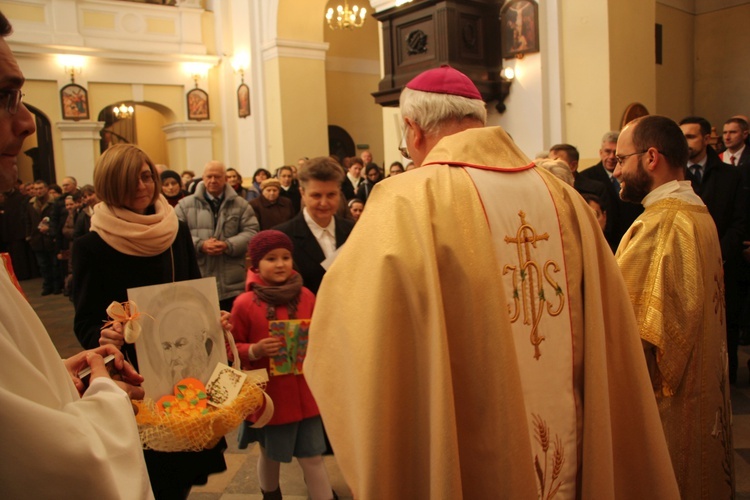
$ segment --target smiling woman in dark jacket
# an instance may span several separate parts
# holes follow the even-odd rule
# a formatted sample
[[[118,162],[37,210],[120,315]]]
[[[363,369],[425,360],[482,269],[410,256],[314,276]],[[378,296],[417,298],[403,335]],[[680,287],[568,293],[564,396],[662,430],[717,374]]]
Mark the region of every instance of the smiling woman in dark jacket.
[[[155,166],[145,153],[135,146],[122,144],[110,147],[98,160],[94,173],[95,190],[101,202],[97,205],[91,220],[91,231],[76,241],[73,262],[75,279],[73,293],[75,308],[74,330],[81,344],[87,349],[110,343],[119,346],[137,368],[137,359],[132,345],[125,345],[121,325],[101,329],[107,318],[106,309],[112,301],[125,302],[129,288],[201,278],[188,226],[178,220],[173,209],[160,193],[159,179]],[[178,452],[170,453],[148,450],[144,453],[155,498],[186,498],[193,484],[206,484],[208,475],[226,470],[223,452],[227,443],[222,439],[214,449],[197,452]]]

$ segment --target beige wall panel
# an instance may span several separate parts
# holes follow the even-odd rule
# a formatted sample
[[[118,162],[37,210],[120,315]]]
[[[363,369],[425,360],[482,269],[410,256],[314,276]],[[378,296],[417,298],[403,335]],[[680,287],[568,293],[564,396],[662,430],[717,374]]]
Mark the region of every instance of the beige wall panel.
[[[83,11],[82,23],[84,28],[110,29],[113,30],[116,28],[116,19],[114,13],[87,11]]]
[[[45,23],[45,8],[43,5],[23,4],[13,2],[0,2],[0,9],[7,18],[16,21],[23,21]]]
[[[138,146],[145,151],[154,164],[165,164],[172,168],[168,154],[166,143],[166,136],[162,129],[166,122],[164,116],[159,112],[144,105],[136,105],[136,134]],[[180,165],[174,165],[179,169]]]
[[[383,147],[383,116],[381,106],[375,104],[370,92],[377,88],[380,78],[376,75],[334,72],[329,71],[326,75],[326,81],[328,105],[328,121],[330,125],[336,125],[342,127],[349,133],[356,144],[369,144],[375,162],[383,168],[384,154]],[[357,150],[357,156],[362,151]]]
[[[259,165],[255,168],[268,168],[272,165],[280,166],[284,164],[284,136],[282,114],[280,66],[280,60],[277,58],[264,61],[264,70],[263,74],[265,79],[264,83],[265,93],[266,122],[267,152],[269,165]],[[305,156],[305,154],[301,154],[297,157]]]
[[[324,38],[330,45],[327,55],[329,57],[335,57],[361,59],[365,59],[379,61],[380,56],[379,37],[379,24],[377,20],[371,17],[367,17],[364,24],[361,28],[350,30],[333,30],[329,28],[323,19],[324,27]]]
[[[269,165],[273,170],[281,165],[291,163],[303,156],[311,157],[328,155],[327,111],[325,63],[319,60],[291,58],[283,58],[279,62],[282,131],[284,137],[282,162]],[[268,157],[278,162],[278,156]]]
[[[625,2],[621,0],[608,0],[609,7],[610,97],[610,125],[612,129],[619,128],[626,107],[633,102],[641,102],[653,114],[656,107],[656,81],[654,29],[656,17],[655,4],[654,0],[632,0]],[[605,130],[598,135],[604,134]]]
[[[313,41],[323,41],[323,28],[327,29],[325,18],[325,10],[326,0],[278,0],[277,37],[281,39],[289,39]],[[319,18],[319,22],[313,21]]]
[[[152,104],[156,103],[160,106],[156,108],[165,115],[166,123],[171,123],[177,121],[186,121],[186,116],[185,111],[186,103],[185,92],[183,86],[169,85],[146,85],[144,88],[144,101]]]
[[[563,140],[578,147],[583,157],[591,156],[591,149],[598,151],[599,139],[610,127],[610,75],[609,71],[610,55],[608,48],[608,10],[605,2],[590,2],[586,0],[561,1],[560,10],[562,41],[562,67],[564,114]],[[527,153],[531,155],[537,153],[531,151]]]
[[[123,101],[132,101],[133,97],[132,90],[132,86],[128,84],[100,83],[93,82],[89,82],[88,87],[88,94],[90,106],[90,120],[97,121],[99,113],[106,107],[118,105]]]
[[[174,19],[156,18],[146,18],[146,33],[165,34],[172,35],[176,33],[177,30]]]
[[[694,106],[695,113],[705,117],[721,132],[723,121],[736,114],[750,115],[750,51],[746,48],[750,46],[750,3],[740,6],[697,16],[695,23],[695,83]]]
[[[694,16],[684,11],[656,3],[656,23],[662,24],[663,56],[663,63],[656,66],[656,108],[651,112],[669,117],[677,121],[693,113],[694,29]]]

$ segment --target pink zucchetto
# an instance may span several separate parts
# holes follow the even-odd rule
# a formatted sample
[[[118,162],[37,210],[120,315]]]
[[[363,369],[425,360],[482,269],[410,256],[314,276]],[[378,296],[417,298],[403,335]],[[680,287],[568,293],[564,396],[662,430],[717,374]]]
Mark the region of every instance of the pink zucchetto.
[[[428,70],[418,75],[406,84],[406,88],[419,91],[445,94],[461,96],[466,98],[482,100],[482,96],[472,81],[466,75],[455,69],[447,65],[443,65],[438,68]]]

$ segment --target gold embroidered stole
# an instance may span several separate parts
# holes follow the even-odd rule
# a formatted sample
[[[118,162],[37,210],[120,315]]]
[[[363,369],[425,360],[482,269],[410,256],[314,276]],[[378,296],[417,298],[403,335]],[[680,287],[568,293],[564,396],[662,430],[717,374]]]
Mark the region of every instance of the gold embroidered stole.
[[[573,372],[573,334],[562,235],[556,207],[546,185],[535,168],[502,176],[492,171],[467,168],[481,198],[490,228],[496,255],[502,273],[500,285],[504,286],[508,309],[521,376],[533,458],[541,498],[574,498],[576,490],[577,452],[577,418]]]

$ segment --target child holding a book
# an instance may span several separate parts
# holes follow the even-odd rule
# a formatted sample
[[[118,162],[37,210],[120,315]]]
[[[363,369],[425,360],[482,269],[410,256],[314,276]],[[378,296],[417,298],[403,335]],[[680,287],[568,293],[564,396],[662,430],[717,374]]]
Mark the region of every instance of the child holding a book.
[[[250,268],[246,285],[246,292],[236,298],[232,311],[233,333],[239,354],[242,369],[268,369],[269,379],[266,391],[273,401],[275,408],[273,417],[265,427],[258,429],[250,427],[256,417],[252,414],[240,429],[240,448],[246,448],[248,443],[258,441],[261,448],[257,467],[259,480],[264,499],[282,499],[279,483],[280,462],[289,463],[295,456],[302,469],[309,492],[313,500],[337,498],[331,488],[322,455],[326,448],[322,423],[317,406],[304,378],[301,368],[307,341],[307,320],[311,319],[315,299],[313,293],[303,286],[302,278],[292,267],[292,241],[283,233],[274,229],[258,232],[249,243]]]

